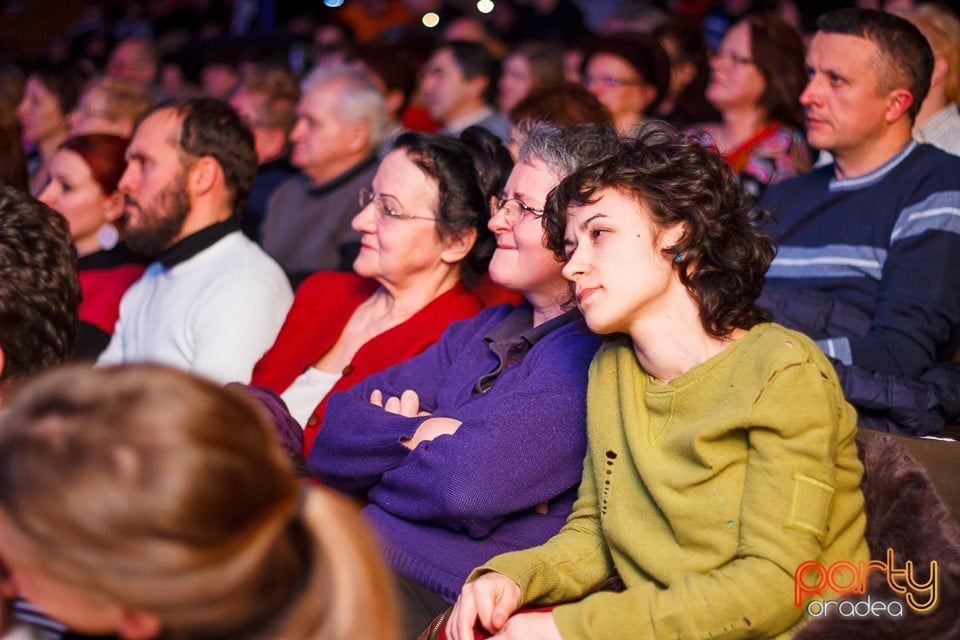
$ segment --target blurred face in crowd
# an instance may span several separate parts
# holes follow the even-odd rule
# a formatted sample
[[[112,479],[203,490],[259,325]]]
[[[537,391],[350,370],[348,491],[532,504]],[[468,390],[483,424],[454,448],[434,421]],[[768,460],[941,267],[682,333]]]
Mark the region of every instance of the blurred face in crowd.
[[[731,27],[724,36],[716,53],[711,57],[710,64],[711,74],[706,96],[713,106],[722,111],[739,108],[751,108],[758,103],[766,88],[766,83],[758,67],[754,64],[751,51],[750,32],[749,24],[742,21]]]
[[[23,139],[29,142],[39,142],[66,134],[66,123],[58,99],[54,93],[49,90],[37,76],[30,76],[25,85],[23,97],[17,107],[17,113],[21,124]]]
[[[291,162],[305,173],[317,184],[339,175],[341,167],[348,169],[351,163],[343,167],[343,159],[349,152],[352,158],[354,146],[353,141],[356,134],[355,125],[342,119],[337,94],[340,88],[340,83],[334,81],[313,86],[303,94],[297,108],[297,120],[290,134],[290,139],[292,143]]]
[[[441,123],[446,124],[465,116],[482,104],[481,97],[487,80],[479,77],[467,80],[450,49],[439,49],[426,63],[421,84],[421,91],[430,116]]]
[[[614,54],[600,52],[595,54],[588,60],[583,79],[583,84],[605,106],[609,109],[619,130],[623,130],[623,124],[629,125],[638,122],[642,116],[645,108],[653,99],[644,80],[627,60]]]
[[[505,59],[498,86],[499,90],[498,94],[499,108],[502,113],[507,113],[519,102],[530,93],[534,83],[531,67],[528,60],[522,55],[514,54]]]

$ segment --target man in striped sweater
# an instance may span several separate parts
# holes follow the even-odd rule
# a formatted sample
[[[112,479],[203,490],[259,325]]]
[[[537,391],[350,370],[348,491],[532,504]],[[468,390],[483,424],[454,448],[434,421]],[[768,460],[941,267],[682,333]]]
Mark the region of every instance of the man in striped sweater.
[[[768,190],[760,204],[775,215],[779,252],[770,269],[761,304],[772,310],[777,321],[810,334],[836,365],[849,400],[858,408],[861,426],[892,432],[925,435],[937,432],[960,416],[960,363],[951,362],[960,345],[960,272],[950,259],[960,255],[960,159],[911,139],[911,127],[929,86],[934,57],[924,36],[906,20],[872,10],[844,9],[823,14],[807,53],[809,82],[802,96],[810,145],[832,153],[834,162]]]

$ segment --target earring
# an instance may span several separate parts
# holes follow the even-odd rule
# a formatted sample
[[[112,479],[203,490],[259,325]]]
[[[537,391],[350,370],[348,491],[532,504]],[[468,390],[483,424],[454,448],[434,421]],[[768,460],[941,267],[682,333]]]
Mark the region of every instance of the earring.
[[[100,249],[102,250],[109,251],[117,246],[119,239],[119,233],[116,227],[111,224],[105,224],[97,231],[97,238]]]
[[[677,253],[675,256],[674,261],[676,263],[680,263],[683,261],[683,257],[681,253]]]

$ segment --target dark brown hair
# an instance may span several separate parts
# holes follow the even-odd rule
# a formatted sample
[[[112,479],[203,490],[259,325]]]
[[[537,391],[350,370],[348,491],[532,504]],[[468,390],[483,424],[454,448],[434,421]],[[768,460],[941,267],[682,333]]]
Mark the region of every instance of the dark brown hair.
[[[807,81],[805,69],[805,49],[802,39],[792,27],[773,13],[757,13],[744,18],[750,29],[750,56],[765,80],[765,90],[759,100],[759,105],[770,121],[781,122],[798,129],[804,129],[804,112],[799,100]]]
[[[754,303],[764,285],[764,275],[774,255],[774,245],[765,227],[767,216],[761,209],[755,209],[720,156],[662,122],[653,121],[642,126],[636,138],[621,138],[617,151],[598,161],[580,168],[564,179],[548,196],[544,218],[548,246],[559,257],[564,257],[564,239],[567,209],[594,202],[603,189],[615,189],[634,198],[648,209],[655,225],[662,229],[682,222],[686,228],[684,236],[674,245],[663,250],[671,255],[680,254],[683,260],[676,264],[680,279],[698,303],[703,326],[709,334],[721,337],[736,329],[748,329],[770,317]]]

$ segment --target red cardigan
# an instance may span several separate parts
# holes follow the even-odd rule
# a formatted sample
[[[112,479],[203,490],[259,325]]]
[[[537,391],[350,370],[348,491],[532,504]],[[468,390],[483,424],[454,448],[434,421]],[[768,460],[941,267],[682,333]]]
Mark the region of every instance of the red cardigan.
[[[376,281],[348,273],[330,271],[318,273],[305,280],[297,290],[293,304],[275,342],[253,369],[251,384],[266,387],[278,394],[282,394],[299,375],[331,349],[357,307],[371,296],[379,285]],[[343,371],[342,376],[313,412],[304,433],[304,456],[308,453],[322,421],[328,399],[334,392],[348,389],[368,376],[419,354],[436,341],[451,322],[472,317],[484,308],[482,303],[462,285],[458,283],[454,288],[435,299],[408,320],[376,336],[361,347]]]

